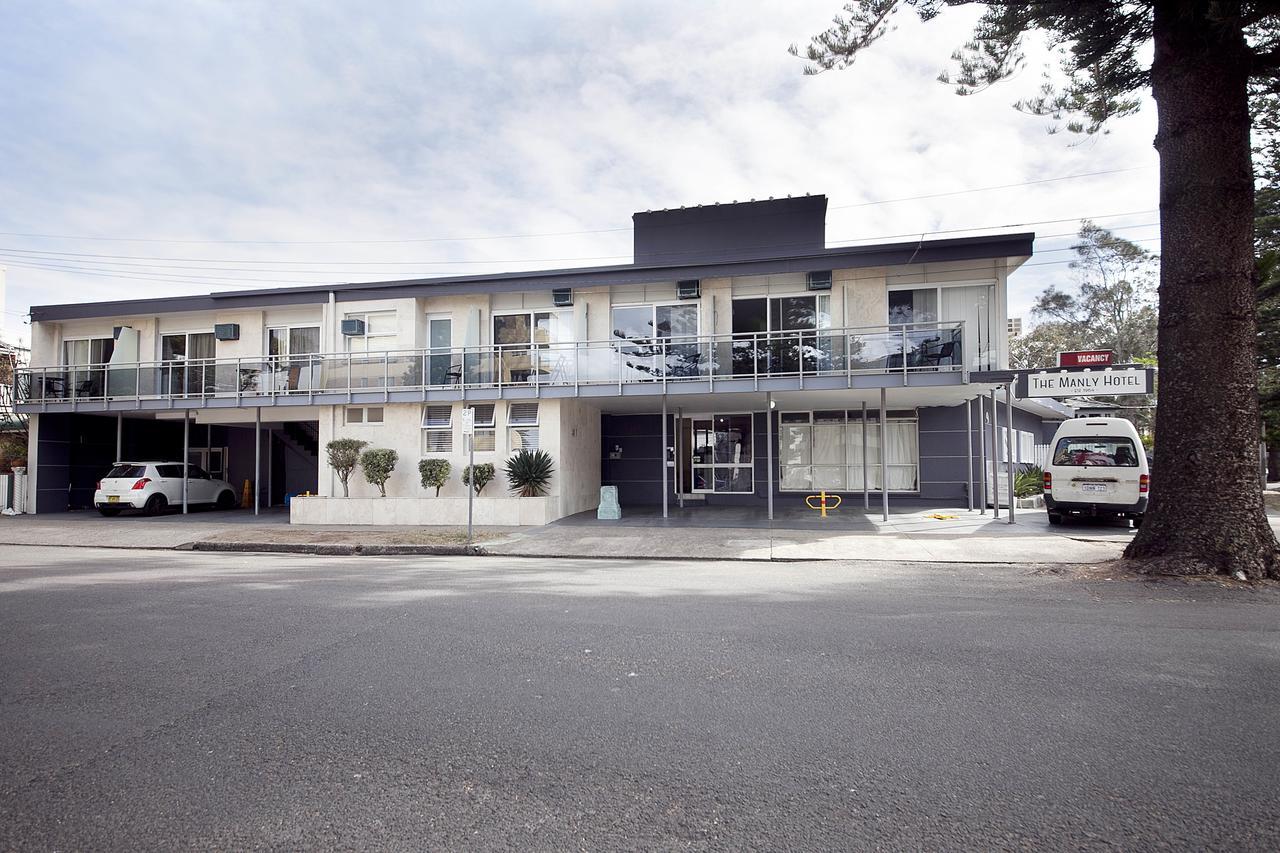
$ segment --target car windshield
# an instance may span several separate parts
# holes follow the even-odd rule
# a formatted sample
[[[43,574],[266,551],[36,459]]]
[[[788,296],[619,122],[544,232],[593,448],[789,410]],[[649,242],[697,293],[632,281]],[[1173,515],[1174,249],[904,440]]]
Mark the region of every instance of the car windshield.
[[[1055,447],[1052,464],[1056,466],[1100,467],[1137,467],[1140,461],[1132,441],[1129,437],[1090,436],[1062,437]]]
[[[144,476],[146,466],[126,464],[121,464],[113,466],[104,479],[129,478],[139,478]]]

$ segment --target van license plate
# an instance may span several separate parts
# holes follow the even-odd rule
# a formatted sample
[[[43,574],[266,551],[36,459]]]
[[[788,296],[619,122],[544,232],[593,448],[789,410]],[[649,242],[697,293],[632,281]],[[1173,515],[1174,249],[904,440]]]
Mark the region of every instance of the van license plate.
[[[108,495],[108,503],[119,503],[119,495]]]
[[[1094,493],[1104,493],[1108,491],[1108,488],[1106,484],[1098,483],[1084,483],[1082,486],[1082,491]]]

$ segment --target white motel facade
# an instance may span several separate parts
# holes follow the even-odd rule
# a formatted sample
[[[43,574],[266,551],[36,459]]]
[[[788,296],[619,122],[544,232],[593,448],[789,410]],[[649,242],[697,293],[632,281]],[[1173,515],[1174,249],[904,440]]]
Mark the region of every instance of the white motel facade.
[[[33,307],[31,365],[18,376],[19,410],[30,416],[27,508],[42,513],[91,508],[94,484],[114,462],[183,458],[238,488],[248,480],[261,508],[289,503],[294,523],[453,524],[465,521],[466,490],[460,475],[469,458],[460,412],[474,409],[474,461],[494,463],[500,473],[475,502],[476,521],[485,524],[543,524],[596,509],[602,485],[616,486],[622,511],[745,505],[766,514],[819,491],[850,497],[955,506],[974,501],[994,475],[980,460],[994,433],[1004,466],[1027,463],[1063,416],[1059,407],[1028,399],[992,407],[992,392],[1008,383],[1007,297],[1010,277],[1032,256],[1034,235],[1023,233],[831,248],[825,245],[825,195],[635,213],[633,263],[614,266],[212,293],[205,295]],[[399,460],[383,497],[356,472],[348,500],[325,460],[324,445],[341,436],[396,450]],[[509,496],[500,472],[506,459],[523,447],[546,450],[556,465],[549,493],[540,499]],[[418,460],[445,458],[454,471],[438,497],[419,483]]]

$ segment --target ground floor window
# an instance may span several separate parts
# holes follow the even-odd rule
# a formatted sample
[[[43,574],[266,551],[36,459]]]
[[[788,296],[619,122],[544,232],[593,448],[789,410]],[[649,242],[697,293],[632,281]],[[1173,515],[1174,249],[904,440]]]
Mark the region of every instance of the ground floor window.
[[[535,450],[539,449],[538,402],[530,403],[513,403],[509,404],[507,420],[509,432],[509,447],[512,453],[524,450]]]
[[[345,425],[357,425],[362,424],[371,425],[384,423],[384,407],[345,407],[344,420]]]
[[[477,404],[472,407],[475,413],[474,422],[473,448],[476,452],[495,451],[496,444],[495,404]]]
[[[753,434],[751,414],[716,414],[709,416],[692,418],[691,466],[693,492],[750,493],[754,491],[752,466]]]
[[[779,482],[781,491],[861,491],[864,487],[863,427],[860,411],[784,412],[780,414],[779,433]],[[918,491],[918,421],[914,411],[891,411],[887,416],[883,438],[879,426],[879,412],[869,412],[866,436],[866,488],[881,490],[881,453],[887,466],[887,486],[890,491]]]
[[[452,405],[429,405],[424,408],[422,425],[423,429],[422,450],[423,455],[431,454],[450,453],[453,448],[453,434],[451,418]]]

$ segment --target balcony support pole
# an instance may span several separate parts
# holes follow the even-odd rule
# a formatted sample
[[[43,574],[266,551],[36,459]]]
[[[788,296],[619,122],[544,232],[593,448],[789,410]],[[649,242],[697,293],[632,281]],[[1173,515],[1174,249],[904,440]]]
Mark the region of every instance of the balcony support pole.
[[[677,497],[677,504],[682,510],[684,507],[684,491],[685,487],[682,477],[682,455],[684,451],[682,444],[682,426],[683,422],[682,407],[678,407],[676,415],[675,428],[676,433],[674,443],[676,449],[675,456],[675,478]]]
[[[979,394],[977,398],[978,405],[978,440],[979,454],[977,495],[979,500],[979,507],[980,515],[985,515],[987,506],[986,467],[986,450],[985,427],[986,420],[985,407],[985,398]]]
[[[185,516],[188,512],[189,481],[188,476],[190,429],[190,408],[184,408],[183,435],[183,447],[182,468],[183,474],[182,497],[182,512]]]
[[[1013,459],[1013,444],[1014,440],[1013,419],[1012,382],[1006,384],[1005,389],[1006,415],[1006,431],[1007,477],[1010,500],[1008,511],[1007,522],[1011,525],[1015,523],[1015,509],[1016,501],[1014,493],[1014,483],[1015,477]]]
[[[880,455],[882,506],[882,520],[887,523],[889,519],[889,493],[887,475],[887,390],[884,386],[880,388],[880,411],[879,415]]]
[[[117,413],[116,422],[116,438],[115,459],[116,463],[122,461],[122,440],[123,418],[122,413]]]
[[[869,511],[869,485],[868,436],[867,432],[868,420],[868,410],[866,401],[864,400],[861,407],[862,423],[862,467],[864,510]]]
[[[995,386],[990,390],[990,399],[992,428],[991,443],[992,498],[993,518],[998,519],[1000,515],[999,500],[999,476],[998,467],[999,461],[998,438],[998,420],[999,412]]]
[[[766,422],[766,460],[767,466],[766,477],[767,499],[767,515],[770,522],[774,521],[774,482],[773,425],[772,413],[773,405],[771,392],[766,392],[765,416]]]
[[[257,406],[255,410],[254,445],[254,468],[253,489],[254,511],[255,516],[259,515],[260,499],[261,457],[261,407]]]
[[[662,445],[660,457],[660,461],[662,472],[662,515],[664,519],[669,518],[669,480],[667,459],[668,443],[668,419],[667,398],[664,392],[662,397],[661,420],[661,429]]]

